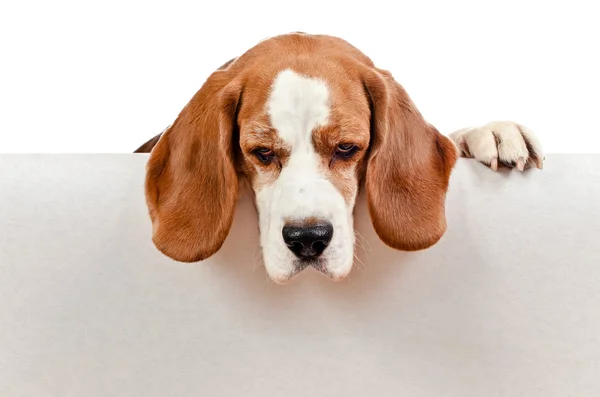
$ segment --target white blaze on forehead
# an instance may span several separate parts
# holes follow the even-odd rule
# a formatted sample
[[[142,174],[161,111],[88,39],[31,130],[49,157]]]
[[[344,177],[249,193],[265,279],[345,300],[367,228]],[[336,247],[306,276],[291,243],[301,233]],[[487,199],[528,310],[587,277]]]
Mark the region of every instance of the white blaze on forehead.
[[[267,111],[270,117],[273,128],[277,130],[279,137],[291,146],[293,151],[298,146],[304,146],[311,143],[312,132],[315,127],[327,124],[329,114],[329,91],[325,82],[319,79],[303,76],[291,70],[287,69],[278,74],[272,86],[270,95],[267,105]]]

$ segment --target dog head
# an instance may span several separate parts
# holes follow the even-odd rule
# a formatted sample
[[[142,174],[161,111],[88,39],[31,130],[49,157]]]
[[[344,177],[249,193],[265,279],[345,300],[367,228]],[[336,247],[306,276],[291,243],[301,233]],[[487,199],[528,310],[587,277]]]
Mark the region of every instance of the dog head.
[[[152,150],[147,167],[146,196],[153,227],[153,242],[162,253],[178,261],[193,262],[208,258],[221,248],[231,226],[238,193],[238,178],[245,177],[253,188],[259,219],[260,239],[266,271],[275,282],[284,283],[309,265],[336,281],[350,273],[354,258],[353,210],[360,187],[365,186],[373,228],[384,243],[399,250],[417,250],[426,248],[437,242],[446,231],[445,198],[450,174],[457,157],[455,145],[425,121],[404,90],[387,71],[376,68],[368,57],[345,41],[329,36],[288,34],[266,40],[213,73],[185,107],[170,128],[165,131]]]

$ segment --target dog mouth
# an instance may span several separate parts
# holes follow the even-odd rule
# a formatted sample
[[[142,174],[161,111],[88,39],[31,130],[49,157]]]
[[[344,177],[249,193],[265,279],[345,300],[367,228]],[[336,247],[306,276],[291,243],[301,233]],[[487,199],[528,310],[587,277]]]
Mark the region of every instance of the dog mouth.
[[[326,261],[320,258],[311,258],[307,259],[299,259],[295,261],[294,266],[295,269],[292,277],[298,274],[304,270],[308,267],[311,267],[316,270],[328,277],[331,278],[333,277],[330,271],[328,270]]]
[[[271,275],[271,279],[277,284],[282,285],[288,284],[293,279],[308,267],[312,268],[332,281],[337,282],[346,278],[349,272],[342,272],[338,273],[334,271],[332,272],[329,267],[330,264],[327,260],[318,258],[312,258],[310,259],[297,259],[292,262],[293,269],[289,274],[275,276]]]

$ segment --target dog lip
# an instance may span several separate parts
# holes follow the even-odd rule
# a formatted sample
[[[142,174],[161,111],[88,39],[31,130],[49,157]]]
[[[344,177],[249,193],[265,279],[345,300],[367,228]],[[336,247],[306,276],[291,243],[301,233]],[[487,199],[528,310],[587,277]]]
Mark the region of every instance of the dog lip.
[[[294,269],[289,278],[293,277],[297,275],[310,265],[311,260],[304,260],[300,259],[295,261],[294,265]]]
[[[332,276],[331,272],[328,269],[325,261],[317,259],[318,260],[314,260],[310,261],[309,265],[321,273],[331,278]]]
[[[303,258],[301,259],[296,259],[294,262],[294,269],[290,277],[290,278],[295,276],[310,266],[316,270],[327,275],[330,274],[326,268],[325,263],[322,259],[316,258],[318,259],[312,258]]]
[[[294,269],[287,277],[274,280],[276,283],[281,285],[286,284],[292,279],[308,267],[311,267],[331,280],[335,282],[338,282],[346,278],[348,274],[347,272],[343,274],[337,274],[333,273],[328,269],[327,265],[327,261],[320,258],[316,259],[298,259],[294,261]]]

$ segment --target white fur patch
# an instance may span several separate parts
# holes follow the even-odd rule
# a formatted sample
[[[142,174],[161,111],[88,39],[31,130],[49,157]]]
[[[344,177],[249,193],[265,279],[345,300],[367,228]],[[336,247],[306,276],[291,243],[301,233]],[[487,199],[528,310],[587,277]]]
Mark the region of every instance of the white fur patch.
[[[329,104],[329,91],[325,82],[317,79],[301,76],[291,70],[287,69],[279,73],[273,84],[267,106],[267,111],[270,117],[272,126],[278,131],[279,137],[294,148],[300,145],[308,149],[307,144],[312,148],[311,141],[312,132],[315,127],[327,124],[330,109]]]
[[[297,258],[286,246],[282,236],[282,229],[286,221],[292,220],[301,222],[304,218],[315,218],[330,222],[334,227],[333,238],[321,257],[326,271],[334,278],[340,278],[346,276],[352,267],[354,239],[352,216],[352,208],[347,205],[342,195],[325,176],[319,168],[319,158],[313,147],[312,134],[316,127],[326,125],[330,114],[329,98],[329,89],[323,80],[303,76],[289,69],[280,72],[274,82],[266,105],[271,124],[278,134],[291,148],[290,157],[275,183],[263,187],[256,193],[263,252],[266,270],[273,280],[285,283],[297,270]]]

